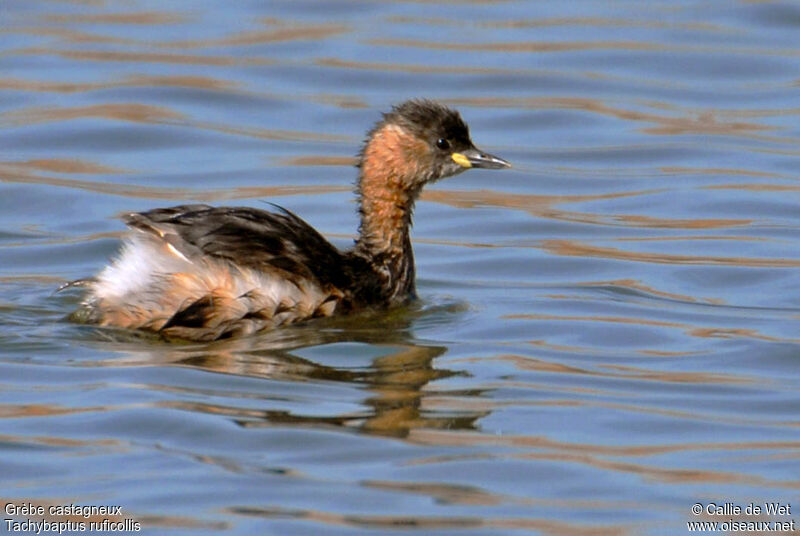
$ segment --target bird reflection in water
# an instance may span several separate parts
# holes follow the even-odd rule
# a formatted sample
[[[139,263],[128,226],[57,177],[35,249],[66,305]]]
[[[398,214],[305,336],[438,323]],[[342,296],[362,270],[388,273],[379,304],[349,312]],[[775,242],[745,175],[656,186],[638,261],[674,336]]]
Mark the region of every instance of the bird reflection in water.
[[[308,324],[290,326],[254,337],[231,339],[208,344],[167,345],[163,343],[145,350],[139,341],[129,354],[135,363],[162,366],[182,366],[212,372],[287,382],[341,382],[371,393],[360,401],[363,410],[336,415],[320,415],[318,405],[311,416],[284,409],[259,409],[181,400],[159,405],[172,408],[230,417],[241,427],[299,426],[308,427],[340,427],[358,430],[365,433],[403,438],[416,428],[475,430],[477,420],[488,414],[488,410],[463,409],[449,410],[426,408],[425,397],[441,396],[441,392],[425,388],[433,381],[463,374],[459,371],[435,367],[435,359],[447,353],[447,347],[419,344],[411,333],[411,325],[422,315],[432,315],[432,310],[422,311],[420,307],[407,307],[382,315],[358,314],[353,316],[318,319]],[[326,364],[298,355],[308,348],[348,343],[369,345],[369,351],[384,350],[365,367],[342,367]],[[461,306],[448,305],[446,315]],[[115,360],[107,362],[110,367],[124,364]],[[131,365],[131,359],[122,359],[125,365]]]

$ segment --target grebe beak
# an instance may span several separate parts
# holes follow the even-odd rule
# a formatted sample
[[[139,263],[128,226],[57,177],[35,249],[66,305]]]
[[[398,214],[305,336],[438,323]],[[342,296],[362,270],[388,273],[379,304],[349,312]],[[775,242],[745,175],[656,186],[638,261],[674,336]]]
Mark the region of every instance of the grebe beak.
[[[509,162],[501,158],[484,152],[474,147],[463,151],[454,153],[450,156],[455,162],[465,168],[503,169],[512,167]]]

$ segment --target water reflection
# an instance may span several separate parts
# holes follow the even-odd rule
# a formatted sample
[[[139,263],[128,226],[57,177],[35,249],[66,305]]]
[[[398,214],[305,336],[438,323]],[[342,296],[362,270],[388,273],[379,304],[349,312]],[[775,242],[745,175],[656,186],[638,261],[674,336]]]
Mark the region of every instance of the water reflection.
[[[745,219],[689,218],[679,219],[627,214],[609,214],[584,212],[559,208],[563,204],[574,204],[660,194],[663,190],[632,190],[620,192],[591,195],[544,195],[512,194],[489,190],[479,190],[465,191],[439,189],[422,192],[421,199],[457,207],[491,206],[525,211],[538,217],[571,222],[640,227],[698,229],[718,229],[750,225],[752,220]]]
[[[46,22],[67,23],[91,24],[158,25],[168,25],[186,22],[191,18],[186,12],[142,11],[134,12],[104,13],[87,13],[45,14],[41,19]]]
[[[292,195],[315,195],[347,191],[351,188],[340,186],[301,186],[297,185],[277,186],[267,186],[211,189],[207,188],[185,188],[146,186],[134,184],[124,184],[99,180],[94,181],[39,174],[33,171],[45,171],[63,174],[82,174],[113,175],[134,173],[134,171],[113,168],[97,163],[72,159],[49,159],[18,162],[0,162],[0,182],[13,183],[50,185],[126,197],[172,200],[178,202],[189,199],[207,202],[236,199],[268,198]]]
[[[378,530],[396,530],[400,527],[411,530],[431,531],[450,530],[477,530],[482,529],[499,530],[503,529],[533,531],[548,536],[624,536],[633,534],[629,528],[621,525],[608,524],[592,527],[578,524],[536,519],[508,517],[489,519],[478,516],[456,516],[438,517],[419,515],[348,515],[309,509],[297,509],[237,507],[228,510],[235,515],[271,519],[290,519],[318,523],[335,527],[349,527],[361,530],[367,529]]]
[[[766,139],[762,136],[756,136],[755,132],[777,130],[769,125],[739,121],[721,121],[716,118],[724,113],[709,109],[685,110],[686,116],[660,115],[655,113],[616,107],[602,100],[587,98],[566,98],[562,97],[548,98],[514,98],[481,97],[456,99],[449,101],[459,105],[505,107],[537,109],[559,109],[576,110],[613,117],[625,121],[648,122],[658,125],[640,130],[648,134],[671,135],[693,134],[746,135]],[[678,111],[675,107],[664,103],[651,103],[647,105],[652,108]],[[729,112],[723,114],[727,117],[753,116],[746,112]],[[782,112],[775,110],[771,115],[776,115]],[[776,141],[783,138],[769,138]]]
[[[104,82],[81,82],[34,80],[28,80],[13,78],[6,78],[0,81],[0,89],[20,91],[71,93],[95,91],[105,89],[132,87],[177,87],[231,92],[240,86],[236,82],[206,76],[170,75],[157,76],[139,75],[130,75],[121,78]]]
[[[788,258],[768,258],[733,257],[701,255],[689,255],[662,253],[628,251],[618,248],[598,246],[570,240],[547,240],[542,242],[542,247],[553,254],[568,256],[597,257],[649,263],[682,264],[698,264],[747,267],[764,267],[781,268],[800,267],[800,260]]]
[[[154,44],[158,46],[164,46],[178,48],[205,48],[219,46],[244,46],[300,40],[318,40],[348,32],[349,27],[341,25],[302,26],[297,24],[284,28],[254,31],[245,31],[219,39],[213,40],[189,41],[172,41]]]
[[[46,56],[51,55],[60,57],[67,60],[79,60],[105,62],[163,63],[167,64],[213,66],[265,66],[274,64],[275,60],[262,57],[228,56],[170,53],[135,51],[137,52],[121,51],[70,50],[44,47],[31,47],[17,50],[14,54],[23,55]]]
[[[335,382],[347,385],[360,392],[359,412],[320,416],[318,407],[311,416],[298,411],[288,411],[184,401],[163,401],[158,406],[225,416],[245,428],[297,425],[305,427],[330,426],[356,430],[366,433],[403,438],[416,428],[460,430],[475,429],[477,420],[488,415],[490,405],[480,403],[444,408],[426,403],[426,398],[438,392],[430,386],[435,381],[463,374],[461,371],[437,367],[434,360],[447,352],[447,346],[421,344],[414,341],[412,328],[421,311],[397,311],[385,317],[371,318],[368,313],[351,317],[322,319],[253,337],[221,341],[205,345],[157,345],[148,351],[128,351],[128,358],[96,363],[101,366],[153,365],[187,367],[203,371],[302,384]],[[379,348],[380,353],[365,366],[337,366],[316,361],[299,355],[305,348],[331,348],[330,354]],[[141,341],[154,340],[153,336],[119,330],[87,328],[91,338],[106,337],[117,351],[129,347],[123,341],[132,337]],[[352,358],[345,353],[340,355],[345,363]],[[172,386],[164,389],[177,392],[182,389]],[[472,396],[481,396],[478,390],[471,392]],[[354,343],[365,347],[352,347]]]

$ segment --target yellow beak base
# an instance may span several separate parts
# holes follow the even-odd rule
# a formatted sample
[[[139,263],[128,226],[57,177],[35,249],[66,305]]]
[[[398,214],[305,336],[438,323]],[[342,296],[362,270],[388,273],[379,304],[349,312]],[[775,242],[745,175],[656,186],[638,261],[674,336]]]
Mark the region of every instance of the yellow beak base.
[[[471,163],[466,156],[460,153],[452,153],[451,157],[454,162],[465,168],[471,168],[472,164]]]

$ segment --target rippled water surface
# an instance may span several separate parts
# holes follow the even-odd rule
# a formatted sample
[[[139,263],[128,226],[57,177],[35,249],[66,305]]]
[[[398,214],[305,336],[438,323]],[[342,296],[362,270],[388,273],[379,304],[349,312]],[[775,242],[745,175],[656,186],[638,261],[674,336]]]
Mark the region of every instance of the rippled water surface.
[[[800,509],[800,198],[800,4],[768,1],[690,2],[395,2],[4,0],[0,10],[0,503],[118,505],[149,534],[538,534],[547,535],[684,534],[689,520],[790,520],[794,516],[692,515],[692,504],[782,501]],[[64,318],[80,301],[80,292],[53,293],[61,283],[96,273],[118,248],[123,212],[194,201],[262,207],[270,200],[297,212],[342,248],[351,243],[357,223],[352,197],[353,159],[365,132],[392,103],[424,95],[460,108],[478,145],[515,163],[504,173],[474,170],[428,188],[417,207],[414,235],[420,301],[407,309],[301,325],[250,338],[207,344],[176,344],[70,324]]]

